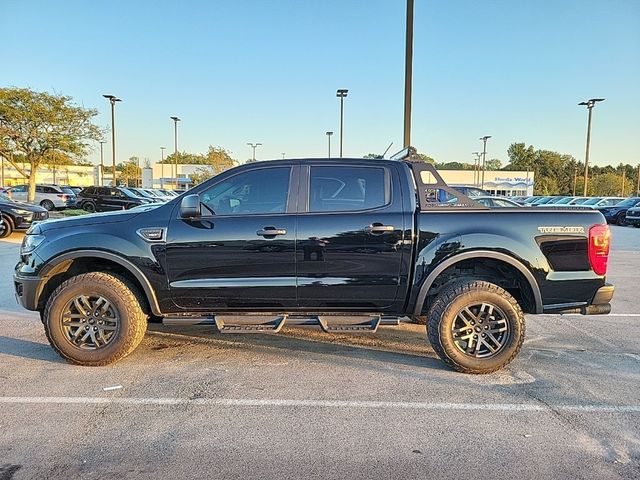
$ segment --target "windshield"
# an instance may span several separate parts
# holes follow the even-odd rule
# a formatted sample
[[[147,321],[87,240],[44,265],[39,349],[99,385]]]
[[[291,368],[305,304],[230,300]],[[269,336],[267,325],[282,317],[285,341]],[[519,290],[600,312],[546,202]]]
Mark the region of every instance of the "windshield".
[[[567,204],[573,200],[573,198],[571,197],[566,197],[568,198],[564,198],[556,202],[556,204]]]
[[[582,203],[585,205],[594,205],[603,199],[600,197],[594,197],[596,198],[591,198]]]
[[[0,193],[0,199],[7,201],[12,201],[12,199],[10,197],[3,193]]]
[[[141,196],[136,194],[130,190],[126,188],[122,188],[121,186],[120,191],[122,191],[126,196],[133,197],[138,197]]]
[[[71,188],[65,187],[61,187],[61,189],[64,193],[72,195],[75,195],[75,193]]]
[[[640,201],[640,198],[630,198],[614,205],[617,207],[629,207],[633,206]]]

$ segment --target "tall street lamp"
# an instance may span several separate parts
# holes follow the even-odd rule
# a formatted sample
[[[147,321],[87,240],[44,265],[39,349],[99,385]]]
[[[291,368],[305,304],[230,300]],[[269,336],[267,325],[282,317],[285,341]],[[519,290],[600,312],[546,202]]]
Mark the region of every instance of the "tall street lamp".
[[[328,141],[328,158],[331,158],[331,136],[333,135],[333,131],[327,131],[326,133]]]
[[[103,175],[104,177],[104,166],[103,149],[103,145],[107,142],[103,140],[100,140],[100,186],[104,186]]]
[[[472,152],[473,155],[476,155],[476,159],[474,161],[474,185],[478,185],[479,183],[480,171],[480,158],[482,157],[482,153],[480,152]]]
[[[338,89],[336,95],[336,96],[340,98],[340,158],[344,157],[343,156],[343,128],[344,98],[346,98],[348,93],[348,89]]]
[[[481,188],[484,189],[485,177],[486,154],[486,148],[487,140],[492,137],[490,136],[486,135],[485,136],[480,138],[483,142],[483,150],[482,157],[483,155],[482,166],[482,177],[481,184],[482,184]]]
[[[247,145],[249,145],[252,149],[252,161],[254,162],[256,161],[256,157],[255,153],[256,151],[256,147],[263,145],[260,143],[252,143],[248,142]]]
[[[173,176],[173,188],[175,191],[177,187],[178,169],[177,165],[178,149],[178,126],[177,128],[178,123],[181,119],[176,116],[171,117],[174,123],[174,166],[175,172]]]
[[[161,188],[164,188],[164,152],[166,148],[167,147],[162,146],[160,147],[161,151],[161,178],[160,182]]]
[[[116,161],[115,126],[115,106],[116,102],[121,102],[122,100],[113,95],[104,94],[103,97],[108,99],[111,105],[111,117],[112,125],[111,129],[112,137],[112,187],[117,187],[116,176]]]
[[[406,23],[405,67],[405,86],[404,109],[404,148],[410,147],[411,142],[411,110],[412,88],[412,69],[413,47],[413,32],[414,0],[407,0]]]
[[[583,196],[587,196],[588,176],[588,168],[590,145],[591,128],[592,120],[592,110],[596,103],[606,100],[602,98],[593,98],[579,103],[578,106],[586,106],[588,110],[588,123],[586,145],[585,160],[584,187]]]
[[[287,152],[282,152],[281,155],[282,155],[282,159],[286,158],[285,157],[285,153]]]

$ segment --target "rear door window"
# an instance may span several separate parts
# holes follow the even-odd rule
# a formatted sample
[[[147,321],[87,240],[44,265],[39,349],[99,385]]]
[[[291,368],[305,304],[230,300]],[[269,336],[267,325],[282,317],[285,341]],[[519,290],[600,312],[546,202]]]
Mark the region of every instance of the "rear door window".
[[[369,210],[387,205],[390,200],[390,188],[389,177],[385,167],[345,166],[333,165],[331,166],[312,166],[310,171],[309,192],[309,212],[331,212]]]

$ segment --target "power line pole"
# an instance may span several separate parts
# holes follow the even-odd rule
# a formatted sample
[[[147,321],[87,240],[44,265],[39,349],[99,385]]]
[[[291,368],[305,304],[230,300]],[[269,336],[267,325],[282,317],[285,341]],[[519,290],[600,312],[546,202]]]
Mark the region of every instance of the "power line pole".
[[[412,95],[412,69],[413,47],[413,34],[414,12],[414,0],[407,0],[406,21],[406,34],[405,57],[405,86],[404,109],[404,143],[403,147],[406,148],[411,145],[411,117]]]
[[[592,121],[592,110],[596,103],[600,102],[605,100],[601,98],[595,98],[584,102],[581,102],[577,105],[583,106],[587,106],[588,110],[588,123],[586,144],[585,161],[584,188],[583,196],[587,196],[588,172],[588,167],[590,148],[591,127]]]

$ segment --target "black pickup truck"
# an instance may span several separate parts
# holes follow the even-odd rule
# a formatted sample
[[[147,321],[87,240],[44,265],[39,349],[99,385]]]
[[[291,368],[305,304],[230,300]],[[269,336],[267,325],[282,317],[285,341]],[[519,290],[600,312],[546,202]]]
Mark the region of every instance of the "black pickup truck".
[[[373,332],[382,324],[397,324],[400,316],[426,323],[428,339],[441,359],[459,372],[488,373],[507,365],[517,354],[525,337],[525,314],[557,313],[608,314],[614,286],[605,283],[610,233],[602,214],[593,210],[489,209],[447,186],[432,166],[412,159],[411,151],[397,160],[333,159],[278,160],[246,164],[222,173],[165,204],[39,223],[26,232],[14,276],[17,299],[26,309],[39,311],[51,346],[68,361],[82,365],[103,365],[119,360],[134,350],[143,338],[148,322],[171,318],[210,320],[220,332],[276,333],[285,325],[317,325],[327,332]]]

